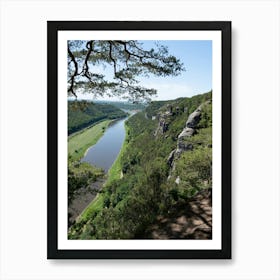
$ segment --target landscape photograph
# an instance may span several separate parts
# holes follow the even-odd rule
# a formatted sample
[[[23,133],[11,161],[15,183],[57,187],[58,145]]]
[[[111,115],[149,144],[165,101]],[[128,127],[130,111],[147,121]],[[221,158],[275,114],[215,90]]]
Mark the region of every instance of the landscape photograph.
[[[88,40],[67,40],[67,47],[67,118],[68,148],[67,162],[68,240],[103,240],[136,239],[160,240],[179,239],[212,240],[212,71],[213,67],[212,40],[92,40]]]

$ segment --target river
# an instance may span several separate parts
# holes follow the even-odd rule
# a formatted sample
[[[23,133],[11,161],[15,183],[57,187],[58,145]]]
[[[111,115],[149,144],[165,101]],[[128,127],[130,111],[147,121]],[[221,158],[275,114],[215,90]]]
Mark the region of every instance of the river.
[[[106,174],[116,159],[120,151],[124,141],[125,137],[125,128],[124,124],[127,118],[118,120],[113,121],[106,130],[102,137],[98,141],[97,143],[89,148],[85,156],[80,160],[83,162],[87,162],[97,167],[104,169]],[[76,219],[82,212],[91,202],[96,196],[100,189],[103,185],[106,179],[102,178],[96,181],[88,186],[83,187],[79,189],[75,192],[75,196],[72,201],[70,205],[68,205],[68,227],[72,225]]]
[[[104,134],[98,141],[96,144],[90,147],[85,156],[81,161],[83,162],[87,162],[95,166],[103,169],[106,174],[116,159],[119,153],[124,141],[125,137],[125,128],[124,124],[127,118],[115,121],[109,125]]]

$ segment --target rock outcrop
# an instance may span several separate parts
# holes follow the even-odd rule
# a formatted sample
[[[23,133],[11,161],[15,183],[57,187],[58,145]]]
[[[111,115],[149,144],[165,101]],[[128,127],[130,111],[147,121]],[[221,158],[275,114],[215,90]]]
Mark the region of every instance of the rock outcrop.
[[[176,150],[175,149],[171,151],[168,157],[167,162],[169,166],[173,166],[172,165],[174,158]]]
[[[167,163],[171,168],[170,173],[168,178],[170,179],[172,176],[172,174],[175,169],[175,165],[176,161],[181,155],[184,152],[193,150],[193,145],[190,140],[191,137],[196,134],[196,130],[199,123],[201,119],[201,116],[204,105],[210,104],[212,102],[210,101],[206,101],[198,107],[195,111],[190,114],[186,122],[185,126],[181,132],[178,136],[177,141],[177,147],[173,150],[171,152],[168,157],[167,162]],[[176,177],[176,184],[180,184],[180,178]]]
[[[176,153],[176,155],[179,155],[184,151],[192,150],[193,148],[192,144],[188,143],[188,138],[193,136],[196,132],[196,128],[201,118],[202,105],[200,105],[194,112],[190,114],[187,120],[185,128],[182,131],[179,135],[178,138]]]
[[[171,105],[167,104],[166,106],[167,110],[164,112],[162,112],[157,115],[158,121],[159,121],[158,126],[154,134],[154,136],[163,135],[168,129],[169,125],[171,121],[171,117],[174,115],[173,108]]]
[[[200,120],[201,116],[201,104],[194,112],[190,114],[188,119],[186,123],[186,127],[189,128],[194,128],[192,129],[196,128],[196,127]]]
[[[180,134],[179,133],[178,139],[182,139],[181,138],[193,136],[195,132],[195,129],[193,128],[187,127],[186,126]]]

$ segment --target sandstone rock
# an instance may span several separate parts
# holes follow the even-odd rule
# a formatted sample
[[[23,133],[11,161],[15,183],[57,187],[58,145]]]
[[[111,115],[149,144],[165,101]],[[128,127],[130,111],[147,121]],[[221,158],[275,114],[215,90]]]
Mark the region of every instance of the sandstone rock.
[[[172,165],[174,159],[174,157],[176,150],[175,148],[173,151],[171,151],[168,157],[167,162],[169,166],[173,166]]]
[[[174,150],[169,154],[167,162],[171,169],[169,173],[168,179],[172,178],[172,182],[175,179],[175,183],[178,184],[180,183],[180,179],[178,176],[176,179],[173,176],[174,172],[176,169],[176,163],[177,161],[180,157],[183,152],[190,151],[194,149],[193,144],[189,143],[191,142],[190,136],[191,138],[196,132],[196,128],[201,118],[202,111],[204,106],[212,103],[210,102],[212,101],[206,101],[198,107],[197,108],[194,112],[190,114],[186,122],[185,126],[177,138],[177,146],[175,150]],[[188,107],[184,107],[184,112],[188,111]],[[168,118],[164,118],[164,121],[168,120]],[[176,110],[177,112],[177,108],[176,106]],[[163,116],[162,114],[161,117]]]
[[[201,117],[201,107],[197,107],[199,108],[191,114],[190,114],[186,123],[186,127],[191,128],[195,128],[199,122]]]
[[[183,151],[182,149],[178,147],[175,151],[174,158],[179,158],[181,154]],[[173,164],[174,166],[174,161]]]
[[[165,133],[168,129],[168,123],[167,122],[163,122],[162,128],[162,132]]]
[[[178,139],[185,137],[189,137],[194,136],[192,135],[196,132],[195,131],[193,128],[187,127],[185,128],[184,128],[182,132],[179,134]]]
[[[173,111],[173,106],[169,104],[167,104],[167,108],[169,113],[172,113]]]
[[[178,142],[178,148],[183,151],[186,151],[193,150],[193,145],[189,143],[183,142],[185,141],[182,141]]]
[[[159,134],[163,134],[168,130],[169,122],[170,124],[170,119],[169,117],[173,114],[168,111],[164,112],[166,113],[162,113],[158,115],[158,117],[159,121],[158,126],[155,132],[154,131],[154,136],[157,136]]]

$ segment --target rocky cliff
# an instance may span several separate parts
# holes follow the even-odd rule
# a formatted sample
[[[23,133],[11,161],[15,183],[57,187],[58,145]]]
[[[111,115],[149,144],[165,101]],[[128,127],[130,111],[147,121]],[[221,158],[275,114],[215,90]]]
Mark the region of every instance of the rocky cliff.
[[[200,105],[198,108],[189,115],[185,124],[185,126],[181,132],[178,136],[177,141],[177,147],[173,150],[170,153],[167,159],[167,162],[171,169],[169,175],[168,179],[171,179],[174,175],[174,171],[176,168],[176,163],[180,157],[182,153],[189,151],[191,151],[194,149],[194,145],[193,136],[197,134],[199,130],[198,128],[201,118],[202,115],[205,109],[212,105],[210,100],[208,100]],[[175,176],[177,177],[173,178],[176,184],[180,184],[181,180],[180,176]]]

